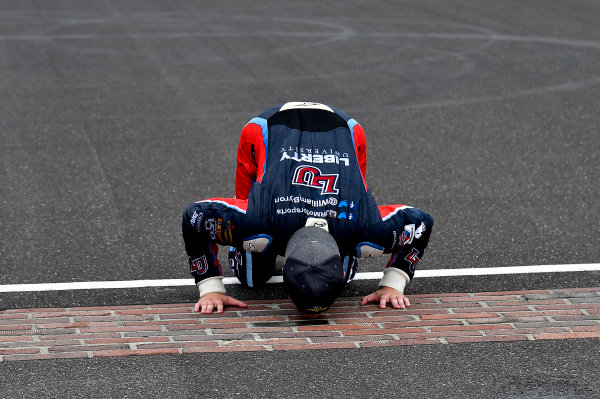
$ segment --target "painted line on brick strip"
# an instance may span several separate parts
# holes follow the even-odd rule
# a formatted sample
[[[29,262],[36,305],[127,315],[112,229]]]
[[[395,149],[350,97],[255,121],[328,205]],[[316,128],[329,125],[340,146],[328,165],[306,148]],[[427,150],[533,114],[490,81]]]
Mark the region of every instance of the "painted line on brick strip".
[[[0,285],[0,293],[58,291],[104,289],[117,289],[159,287],[194,286],[194,279],[165,279],[143,280],[107,281],[98,281],[55,283],[14,284]],[[463,276],[473,276],[521,274],[600,271],[600,263],[584,264],[540,265],[479,268],[444,269],[422,270],[417,270],[414,278],[452,277]],[[363,272],[356,275],[354,280],[380,280],[384,272]],[[223,282],[227,285],[240,284],[236,277],[224,277]],[[267,283],[282,283],[282,276],[274,276]]]

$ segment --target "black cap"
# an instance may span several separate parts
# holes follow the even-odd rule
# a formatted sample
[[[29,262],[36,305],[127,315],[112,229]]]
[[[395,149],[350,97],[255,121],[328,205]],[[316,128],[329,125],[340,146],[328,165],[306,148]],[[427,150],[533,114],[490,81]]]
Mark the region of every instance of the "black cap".
[[[325,230],[321,228],[311,226],[301,228],[293,234],[287,244],[283,272],[284,287],[291,300],[296,306],[300,312],[308,314],[315,314],[327,311],[344,287],[344,275],[342,263],[338,247],[334,238]]]

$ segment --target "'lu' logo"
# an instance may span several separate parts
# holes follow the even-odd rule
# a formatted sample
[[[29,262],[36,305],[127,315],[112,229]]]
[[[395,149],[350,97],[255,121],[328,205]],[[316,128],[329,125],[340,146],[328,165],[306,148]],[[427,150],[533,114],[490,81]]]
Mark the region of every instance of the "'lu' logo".
[[[307,186],[308,187],[321,189],[321,194],[338,194],[339,190],[335,187],[339,176],[338,174],[322,174],[319,168],[304,165],[296,168],[292,184]]]

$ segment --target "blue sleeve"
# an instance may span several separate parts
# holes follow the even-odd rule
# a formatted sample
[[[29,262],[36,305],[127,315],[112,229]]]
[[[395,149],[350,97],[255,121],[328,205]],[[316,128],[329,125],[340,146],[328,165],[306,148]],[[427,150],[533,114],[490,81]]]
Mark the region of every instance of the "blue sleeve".
[[[385,252],[392,254],[386,267],[393,267],[401,270],[411,279],[413,278],[416,266],[419,261],[423,256],[431,235],[433,224],[433,217],[428,213],[419,209],[410,207],[400,207],[383,218],[383,225],[386,232],[386,236],[391,237],[391,243],[385,248]]]
[[[218,253],[218,245],[236,246],[241,247],[244,231],[247,201],[232,199],[215,199],[200,201],[189,205],[183,213],[182,224],[182,234],[190,266],[190,272],[197,283],[210,277],[215,277],[223,275],[220,263],[217,257]]]

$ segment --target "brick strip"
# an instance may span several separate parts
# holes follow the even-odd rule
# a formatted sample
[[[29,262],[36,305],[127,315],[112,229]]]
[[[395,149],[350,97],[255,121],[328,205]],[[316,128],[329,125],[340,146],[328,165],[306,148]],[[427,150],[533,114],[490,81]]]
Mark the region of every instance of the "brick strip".
[[[340,298],[326,314],[317,319],[305,320],[287,300],[248,301],[249,309],[229,308],[222,314],[203,315],[193,312],[193,303],[180,304],[38,309],[11,309],[0,312],[0,361],[165,354],[181,354],[206,352],[265,351],[346,348],[351,349],[403,345],[437,344],[442,345],[471,342],[595,338],[600,338],[600,287],[570,289],[476,293],[423,294],[410,296],[412,306],[406,310],[380,309],[375,305],[359,306],[360,298]]]

